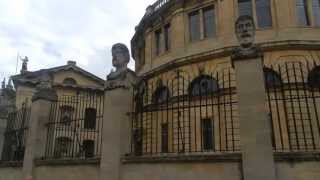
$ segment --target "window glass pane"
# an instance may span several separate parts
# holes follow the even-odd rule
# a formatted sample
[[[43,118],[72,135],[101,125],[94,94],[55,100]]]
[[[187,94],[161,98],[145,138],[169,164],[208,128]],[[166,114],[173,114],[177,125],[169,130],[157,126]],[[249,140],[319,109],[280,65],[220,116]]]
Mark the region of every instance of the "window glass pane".
[[[199,12],[197,11],[189,15],[189,25],[190,37],[191,41],[201,40],[200,39],[200,21],[199,17],[200,19]]]
[[[168,151],[168,124],[162,124],[161,131],[162,131],[161,134],[161,150],[163,153],[167,153]]]
[[[203,149],[206,150],[212,150],[213,148],[213,135],[212,120],[210,119],[202,119],[202,127]]]
[[[159,55],[161,51],[161,30],[159,30],[155,32],[155,44],[156,42],[155,47],[156,45],[155,49],[156,47],[155,51],[156,55]]]
[[[214,37],[216,32],[215,15],[214,7],[210,7],[205,9],[204,8],[203,14],[204,30],[204,36],[205,38],[210,37]]]
[[[97,113],[96,109],[92,108],[87,108],[85,111],[85,117],[84,124],[84,128],[89,129],[95,129],[96,125],[96,117]]]
[[[252,13],[253,15],[252,10],[252,4],[251,0],[238,0],[238,12],[239,10],[238,14],[239,16],[248,15],[252,17],[253,16]]]
[[[315,21],[315,25],[318,26],[320,26],[320,0],[313,0],[313,12]]]
[[[271,27],[272,25],[271,9],[270,6],[270,0],[256,0],[256,10],[258,23],[258,27],[263,28],[267,27]]]
[[[296,0],[297,13],[298,21],[299,25],[303,26],[307,26],[310,25],[309,18],[307,12],[308,12],[307,5],[307,1],[305,0]]]
[[[170,48],[171,38],[170,34],[171,36],[170,32],[170,28],[171,30],[170,26],[171,28],[170,24],[167,24],[164,28],[165,33],[164,31],[165,41],[165,49],[167,52]]]

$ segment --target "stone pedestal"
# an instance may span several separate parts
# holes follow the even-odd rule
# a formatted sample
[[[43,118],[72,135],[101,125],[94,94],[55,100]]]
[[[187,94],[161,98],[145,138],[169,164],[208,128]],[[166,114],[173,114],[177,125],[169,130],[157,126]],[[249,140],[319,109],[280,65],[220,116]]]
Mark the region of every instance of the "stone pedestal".
[[[233,59],[233,62],[236,72],[237,91],[239,100],[238,107],[239,105],[240,126],[241,148],[243,155],[242,161],[243,165],[244,180],[276,180],[275,171],[275,165],[274,161],[271,137],[270,121],[268,119],[266,105],[266,95],[264,83],[263,64],[261,56],[257,55],[256,57],[252,56],[247,58],[242,56],[242,59]]]
[[[120,158],[130,151],[130,118],[129,113],[132,107],[131,103],[132,101],[132,90],[127,88],[117,88],[110,90],[106,90],[105,94],[104,109],[104,116],[102,136],[102,148],[100,168],[100,180],[120,180],[120,167],[121,165]]]
[[[31,110],[30,120],[27,139],[25,152],[23,164],[23,179],[30,179],[34,180],[33,175],[34,164],[34,160],[40,158],[44,155],[47,135],[47,123],[49,122],[51,106],[52,102],[57,99],[55,92],[51,90],[44,90],[36,93],[33,99]]]

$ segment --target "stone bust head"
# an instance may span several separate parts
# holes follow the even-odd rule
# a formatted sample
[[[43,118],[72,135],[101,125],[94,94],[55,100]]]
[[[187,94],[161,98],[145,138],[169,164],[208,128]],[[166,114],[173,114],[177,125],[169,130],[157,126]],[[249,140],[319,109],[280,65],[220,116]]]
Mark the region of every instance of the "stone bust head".
[[[112,46],[112,65],[115,67],[116,71],[112,70],[110,74],[107,76],[107,80],[114,80],[123,78],[126,73],[128,69],[127,66],[130,60],[130,55],[129,50],[126,45],[125,45],[121,43],[117,43]]]
[[[116,71],[120,69],[127,68],[127,64],[129,63],[130,58],[129,49],[123,44],[119,43],[112,46],[112,63],[113,65],[116,69]]]
[[[240,16],[237,20],[235,26],[236,35],[239,42],[242,50],[248,50],[252,48],[253,48],[255,39],[255,26],[254,21],[252,17],[247,15],[245,16]]]

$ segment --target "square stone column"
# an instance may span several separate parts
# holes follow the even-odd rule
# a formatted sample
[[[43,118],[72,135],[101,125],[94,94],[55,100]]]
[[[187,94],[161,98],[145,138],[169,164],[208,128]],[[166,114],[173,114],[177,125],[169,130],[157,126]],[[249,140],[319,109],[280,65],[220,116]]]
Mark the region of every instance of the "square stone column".
[[[107,81],[104,100],[104,115],[103,119],[102,142],[102,146],[100,166],[100,173],[99,180],[119,180],[121,172],[121,157],[130,152],[131,124],[130,112],[132,111],[133,85],[136,79],[134,72],[128,72],[125,79],[121,80],[115,80]]]
[[[241,59],[233,59],[233,63],[236,71],[236,80],[238,97],[239,101],[238,104],[239,108],[240,126],[241,149],[243,153],[242,161],[243,165],[244,180],[276,180],[271,134],[270,121],[269,122],[266,106],[266,95],[264,82],[263,61],[263,57],[256,54],[258,56],[245,57]]]
[[[57,96],[55,92],[51,89],[42,89],[35,93],[32,101],[30,119],[28,133],[26,142],[26,146],[23,164],[23,179],[30,180],[36,180],[33,176],[33,171],[35,166],[34,164],[34,160],[40,158],[44,156],[46,143],[47,133],[47,123],[49,122],[51,106],[52,102],[56,100]]]

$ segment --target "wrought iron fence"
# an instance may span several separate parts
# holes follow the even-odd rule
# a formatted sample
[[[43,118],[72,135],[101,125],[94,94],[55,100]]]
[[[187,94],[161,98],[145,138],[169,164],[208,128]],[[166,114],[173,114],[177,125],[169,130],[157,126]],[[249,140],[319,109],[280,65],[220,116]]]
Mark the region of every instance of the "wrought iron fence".
[[[206,74],[202,73],[198,76],[193,78],[185,72],[178,71],[174,74],[172,79],[152,79],[141,81],[134,91],[132,125],[131,152],[132,156],[169,154],[190,153],[206,153],[229,152],[236,152],[240,150],[240,145],[239,124],[236,92],[234,76],[232,69],[225,69],[216,73]]]
[[[25,102],[21,107],[21,109],[15,111],[8,114],[7,123],[7,125],[4,136],[4,143],[2,155],[2,160],[5,161],[22,161],[24,157],[26,141],[28,132],[28,124],[29,126],[31,108],[26,106],[28,105]]]
[[[268,106],[269,108],[272,131],[273,146],[276,151],[284,152],[291,151],[320,151],[320,118],[320,67],[318,63],[303,62],[297,61],[299,62],[287,62],[276,66],[265,68],[265,71]]]
[[[48,133],[46,145],[46,149],[44,159],[59,159],[63,158],[74,159],[95,158],[100,156],[101,146],[101,135],[103,116],[103,112],[104,98],[103,93],[97,93],[89,92],[82,95],[72,96],[64,96],[59,98],[58,101],[52,104],[48,126]]]

